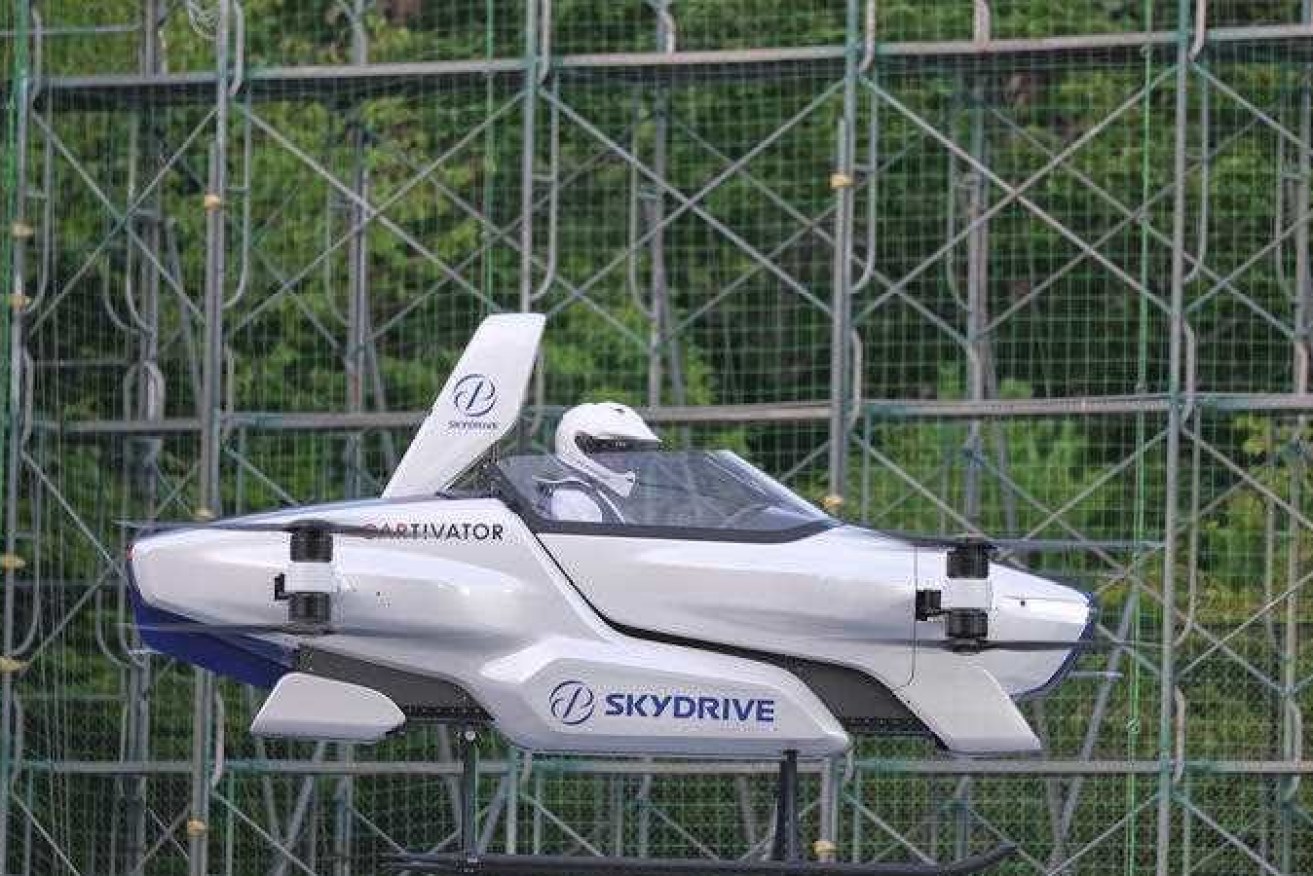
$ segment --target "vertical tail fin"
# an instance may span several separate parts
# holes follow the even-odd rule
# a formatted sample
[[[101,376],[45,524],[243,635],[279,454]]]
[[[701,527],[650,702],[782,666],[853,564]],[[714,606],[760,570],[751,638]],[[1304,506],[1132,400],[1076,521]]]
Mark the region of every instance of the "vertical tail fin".
[[[518,418],[545,324],[545,317],[539,314],[504,314],[487,317],[479,326],[383,492],[383,498],[424,495],[446,488],[511,430]]]

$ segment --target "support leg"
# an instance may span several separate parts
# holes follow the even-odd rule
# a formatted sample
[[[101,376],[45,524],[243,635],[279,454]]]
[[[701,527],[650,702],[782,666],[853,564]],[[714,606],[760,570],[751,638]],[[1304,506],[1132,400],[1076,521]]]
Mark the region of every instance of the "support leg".
[[[471,728],[466,728],[461,733],[460,743],[462,762],[461,791],[460,797],[461,803],[461,851],[467,861],[472,861],[478,858],[477,792],[478,772],[477,732]]]
[[[460,782],[461,851],[389,856],[388,869],[448,876],[558,876],[563,873],[578,876],[806,876],[964,876],[984,872],[1015,853],[1015,847],[1006,843],[991,851],[943,865],[932,862],[897,862],[841,863],[803,860],[799,830],[797,750],[786,751],[780,764],[777,791],[777,810],[774,843],[770,861],[627,857],[610,856],[479,853],[477,823],[477,756],[475,731],[468,727],[460,735],[463,770]]]
[[[793,750],[784,752],[784,757],[780,764],[776,793],[777,797],[775,834],[773,844],[771,858],[777,861],[797,862],[801,860],[797,802],[798,790],[798,777],[797,752]]]

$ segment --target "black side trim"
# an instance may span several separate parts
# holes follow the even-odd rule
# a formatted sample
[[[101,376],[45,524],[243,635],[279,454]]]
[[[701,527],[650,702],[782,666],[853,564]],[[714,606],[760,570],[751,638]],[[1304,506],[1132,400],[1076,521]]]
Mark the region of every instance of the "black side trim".
[[[598,616],[616,631],[633,638],[714,652],[777,666],[794,675],[811,689],[845,729],[863,733],[878,733],[884,735],[932,735],[920,719],[881,682],[858,669],[817,660],[670,635],[621,624],[598,612]]]
[[[297,670],[305,673],[373,688],[391,698],[409,719],[435,721],[445,723],[491,723],[491,717],[468,692],[454,683],[438,678],[383,666],[367,661],[316,648],[302,646],[297,653]]]

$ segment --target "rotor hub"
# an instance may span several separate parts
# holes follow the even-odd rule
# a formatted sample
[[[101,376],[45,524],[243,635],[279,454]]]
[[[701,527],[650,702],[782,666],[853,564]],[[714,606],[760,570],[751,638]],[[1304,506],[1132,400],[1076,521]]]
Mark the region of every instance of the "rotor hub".
[[[339,583],[332,565],[334,533],[330,524],[320,521],[309,520],[289,525],[289,563],[285,573],[276,577],[274,595],[276,600],[287,600],[288,624],[306,634],[313,634],[325,632],[332,622],[333,596],[339,589]]]
[[[989,583],[990,563],[996,548],[983,538],[969,536],[951,548],[946,555],[946,574],[948,586],[943,593],[942,604],[947,640],[966,651],[982,646],[988,640],[991,597]]]
[[[333,558],[333,533],[325,526],[313,521],[308,521],[303,524],[298,524],[290,528],[290,560],[294,563],[331,563]]]
[[[946,560],[946,573],[949,580],[966,579],[988,579],[989,565],[996,550],[994,546],[982,538],[969,536],[949,550]]]

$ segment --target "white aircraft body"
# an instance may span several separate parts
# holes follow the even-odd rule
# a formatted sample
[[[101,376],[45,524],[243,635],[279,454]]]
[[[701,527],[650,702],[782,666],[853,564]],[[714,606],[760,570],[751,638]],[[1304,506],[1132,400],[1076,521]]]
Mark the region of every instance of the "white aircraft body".
[[[983,755],[1037,751],[1039,743],[1016,703],[1050,689],[1066,671],[1093,621],[1092,601],[1081,592],[1009,566],[973,563],[972,545],[927,547],[832,519],[729,451],[634,451],[625,462],[638,475],[619,522],[553,520],[543,494],[568,472],[553,455],[488,457],[517,422],[545,323],[539,315],[490,316],[479,328],[380,498],[293,508],[142,536],[131,549],[131,591],[143,639],[161,652],[272,691],[252,726],[254,734],[369,742],[397,730],[409,719],[492,726],[517,746],[534,751],[597,754],[665,754],[747,758],[839,755],[859,733],[927,733],[955,754]]]

